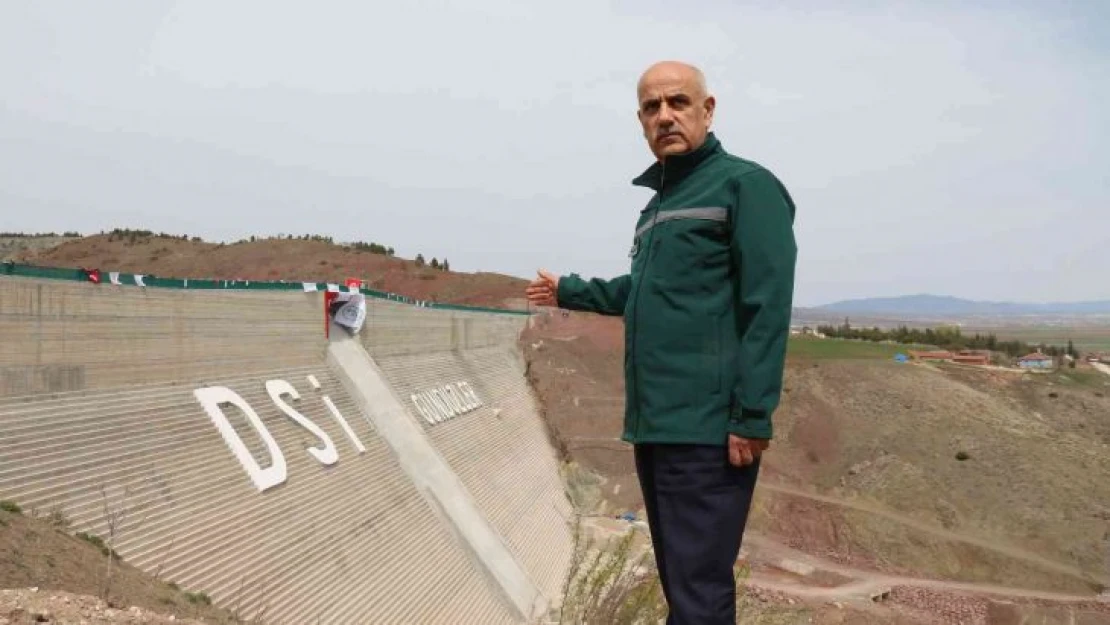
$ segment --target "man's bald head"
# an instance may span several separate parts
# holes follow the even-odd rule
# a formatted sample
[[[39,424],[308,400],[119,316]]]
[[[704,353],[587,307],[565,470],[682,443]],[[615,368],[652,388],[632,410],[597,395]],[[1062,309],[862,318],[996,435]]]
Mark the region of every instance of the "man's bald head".
[[[662,61],[652,65],[642,74],[637,86],[638,114],[645,136],[653,153],[660,161],[667,156],[685,153],[694,150],[703,143],[708,133],[715,107],[715,99],[708,94],[704,73],[693,65],[677,61]]]
[[[679,61],[662,61],[654,64],[644,71],[637,84],[637,92],[638,96],[642,94],[645,85],[666,78],[671,78],[692,84],[698,94],[703,98],[708,95],[707,85],[704,73],[700,69],[693,65]]]

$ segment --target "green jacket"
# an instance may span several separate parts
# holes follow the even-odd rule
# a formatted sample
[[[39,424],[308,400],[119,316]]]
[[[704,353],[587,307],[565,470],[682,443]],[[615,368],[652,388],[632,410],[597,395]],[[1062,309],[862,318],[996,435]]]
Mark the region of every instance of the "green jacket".
[[[654,164],[632,182],[656,191],[640,215],[633,240],[630,273],[610,280],[582,278],[574,273],[561,278],[556,295],[561,308],[624,316],[626,403],[623,440],[633,443],[669,443],[726,444],[728,432],[751,438],[772,438],[772,414],[779,404],[791,313],[797,248],[793,232],[795,207],[785,187],[766,168],[727,153],[712,132],[698,149]]]

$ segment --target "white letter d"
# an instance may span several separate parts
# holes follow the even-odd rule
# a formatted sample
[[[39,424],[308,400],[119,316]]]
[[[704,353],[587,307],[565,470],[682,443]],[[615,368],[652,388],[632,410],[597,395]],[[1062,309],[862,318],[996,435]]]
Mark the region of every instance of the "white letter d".
[[[228,446],[247,472],[254,484],[260,492],[284,482],[287,476],[285,459],[279,447],[259,417],[246,401],[233,391],[225,387],[214,386],[194,390],[194,394],[220,432]],[[271,466],[262,470],[228,420],[221,407],[222,404],[231,404],[240,409],[247,417],[250,423],[259,434],[268,450],[272,460]]]

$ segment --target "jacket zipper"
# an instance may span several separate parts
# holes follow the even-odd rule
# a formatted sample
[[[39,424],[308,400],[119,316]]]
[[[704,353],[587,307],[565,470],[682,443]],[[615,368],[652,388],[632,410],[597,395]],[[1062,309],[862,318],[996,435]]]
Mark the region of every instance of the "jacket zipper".
[[[636,289],[636,297],[634,303],[634,316],[633,320],[634,326],[632,348],[630,359],[633,381],[633,406],[635,417],[633,428],[634,440],[639,441],[641,437],[638,375],[635,357],[637,339],[639,332],[638,324],[640,295],[643,281],[648,269],[652,256],[652,248],[651,243],[654,237],[655,224],[663,202],[663,193],[665,185],[665,165],[666,159],[661,160],[660,179],[660,186],[656,206],[649,222],[653,225],[649,230],[649,236],[642,250],[646,255]]]

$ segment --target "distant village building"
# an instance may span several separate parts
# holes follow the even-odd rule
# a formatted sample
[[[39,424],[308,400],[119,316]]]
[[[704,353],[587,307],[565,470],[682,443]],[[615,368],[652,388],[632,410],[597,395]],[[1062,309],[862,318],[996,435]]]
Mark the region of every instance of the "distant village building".
[[[1018,362],[1019,367],[1026,369],[1052,369],[1054,365],[1052,357],[1040,352],[1036,352],[1022,357]]]
[[[934,362],[949,362],[968,365],[988,365],[992,363],[991,353],[987,350],[962,350],[958,352],[953,352],[945,350],[927,351],[914,351],[909,351],[909,358],[915,361]]]
[[[990,365],[992,361],[990,351],[986,350],[963,350],[954,355],[952,361],[956,363],[970,365]]]
[[[949,351],[918,351],[910,350],[909,355],[912,360],[919,361],[944,362],[952,362],[956,355]]]

